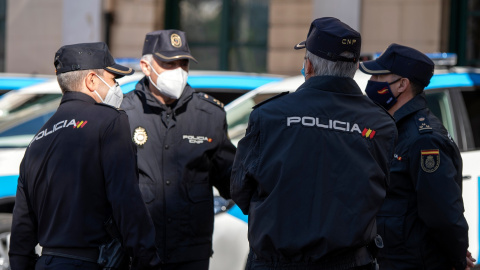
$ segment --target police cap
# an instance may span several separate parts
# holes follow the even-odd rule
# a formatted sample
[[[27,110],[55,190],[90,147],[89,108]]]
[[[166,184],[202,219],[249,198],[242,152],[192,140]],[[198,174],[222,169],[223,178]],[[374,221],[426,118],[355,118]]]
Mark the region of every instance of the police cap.
[[[322,58],[332,61],[357,62],[360,56],[361,44],[361,37],[360,33],[351,28],[346,24],[335,18],[331,17],[322,17],[314,20],[311,24],[306,40],[301,42],[294,46],[296,50],[305,48],[310,52]],[[344,52],[350,52],[354,54],[353,58],[348,58],[339,55]]]
[[[424,54],[412,48],[405,46],[393,43],[375,60],[362,62],[360,64],[360,70],[366,74],[375,75],[395,74],[414,81],[425,87],[429,84],[434,71],[434,62]]]
[[[187,41],[185,33],[181,31],[171,29],[173,30],[160,30],[148,33],[146,35],[142,53],[142,55],[151,54],[157,59],[164,62],[168,62],[177,60],[182,59],[190,59],[196,62],[198,61],[191,55],[189,47]]]
[[[82,43],[62,46],[55,54],[54,64],[57,75],[63,73],[80,70],[103,69],[108,71],[119,77],[133,74],[134,70],[116,63],[109,50],[107,45],[103,42],[95,42],[93,43]]]

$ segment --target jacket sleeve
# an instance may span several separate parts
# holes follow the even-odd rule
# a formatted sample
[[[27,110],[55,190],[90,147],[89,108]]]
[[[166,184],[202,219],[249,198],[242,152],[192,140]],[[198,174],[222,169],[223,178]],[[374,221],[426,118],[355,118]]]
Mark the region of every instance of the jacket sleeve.
[[[35,247],[38,243],[36,222],[35,221],[34,214],[29,207],[27,199],[28,194],[24,188],[24,181],[22,177],[23,173],[21,171],[18,182],[13,215],[10,249],[9,250],[9,255],[10,265],[12,270],[20,270],[35,269],[35,264],[37,256],[35,253]],[[22,169],[23,161],[21,167]]]
[[[248,126],[245,137],[240,140],[238,145],[231,176],[231,195],[233,200],[237,204],[244,214],[248,214],[251,199],[255,192],[257,187],[257,183],[254,179],[255,171],[260,158],[259,152],[260,138],[260,129],[259,131],[260,124],[258,118],[258,110],[253,110],[250,116]]]
[[[101,147],[101,159],[103,167],[107,194],[108,199],[111,204],[113,213],[113,218],[119,230],[123,240],[123,244],[129,254],[134,255],[132,269],[154,269],[158,266],[160,262],[154,242],[155,236],[155,231],[152,220],[142,199],[138,183],[138,172],[136,160],[136,150],[130,137],[130,130],[127,115],[121,112],[112,123],[107,128],[102,138]]]
[[[461,158],[458,150],[451,145],[429,134],[430,135],[424,135],[414,143],[410,151],[410,162],[412,178],[416,180],[415,186],[417,191],[418,211],[419,217],[434,234],[434,239],[436,239],[449,258],[451,266],[462,265],[465,260],[468,243],[468,225],[464,216],[464,210],[461,181],[462,167]]]
[[[235,156],[236,148],[231,142],[228,136],[226,120],[224,116],[223,121],[222,140],[212,160],[213,165],[210,171],[210,178],[212,183],[219,191],[221,196],[227,199],[231,198],[230,193],[230,176],[231,174],[233,161]]]

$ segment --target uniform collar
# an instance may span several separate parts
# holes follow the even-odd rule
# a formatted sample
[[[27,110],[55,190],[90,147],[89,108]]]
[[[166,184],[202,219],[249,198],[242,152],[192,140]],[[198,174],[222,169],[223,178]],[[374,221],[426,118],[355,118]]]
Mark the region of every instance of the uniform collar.
[[[61,102],[61,104],[72,100],[80,100],[91,104],[95,104],[96,102],[92,97],[84,93],[76,91],[68,91],[64,93]]]
[[[150,92],[149,87],[150,82],[147,76],[144,76],[136,85],[135,89],[136,93],[143,101],[143,102],[150,106],[159,107],[165,110],[167,109],[167,105],[163,104]],[[175,105],[175,108],[179,108],[189,101],[192,97],[192,96],[195,91],[187,84],[181,96]]]
[[[306,80],[299,88],[300,91],[304,88],[312,88],[319,89],[325,91],[348,94],[353,94],[362,95],[362,91],[357,84],[353,79],[348,77],[326,76],[314,76]]]
[[[421,93],[413,98],[405,104],[394,113],[394,119],[395,119],[397,123],[402,119],[414,113],[427,107],[427,103],[426,98],[424,93]]]

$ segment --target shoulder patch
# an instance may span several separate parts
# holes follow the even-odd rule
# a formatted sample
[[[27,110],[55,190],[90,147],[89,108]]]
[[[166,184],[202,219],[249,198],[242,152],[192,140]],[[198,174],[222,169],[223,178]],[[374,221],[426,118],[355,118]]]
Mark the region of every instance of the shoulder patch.
[[[284,91],[286,92],[283,92],[279,94],[265,100],[257,104],[252,108],[255,109],[277,98],[285,95],[291,93],[288,91]]]
[[[207,101],[220,107],[220,108],[224,108],[224,104],[217,99],[207,94],[200,92],[196,94],[201,98],[201,99]]]
[[[423,116],[416,115],[415,118],[416,123],[419,133],[432,133],[433,131],[432,127],[431,127],[429,122],[427,118]]]
[[[421,166],[422,170],[428,173],[432,173],[436,171],[438,168],[440,164],[440,154],[439,149],[429,149],[427,150],[421,150],[421,160],[420,158]]]

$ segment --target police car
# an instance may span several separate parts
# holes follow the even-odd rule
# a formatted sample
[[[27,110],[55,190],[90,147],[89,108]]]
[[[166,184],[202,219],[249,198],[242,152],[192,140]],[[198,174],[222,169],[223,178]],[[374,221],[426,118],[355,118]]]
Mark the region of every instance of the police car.
[[[436,69],[429,85],[425,90],[429,108],[442,122],[456,142],[461,152],[463,163],[463,196],[465,211],[465,216],[469,225],[469,250],[476,259],[480,258],[479,242],[480,194],[480,99],[480,69],[461,67],[452,67],[457,57],[451,54],[429,54],[437,65],[447,65],[451,67]],[[235,145],[244,136],[249,116],[253,106],[284,91],[294,92],[305,80],[302,75],[285,79],[281,82],[268,84],[246,94],[225,106],[229,128],[229,136]],[[363,91],[370,76],[358,71],[354,78]],[[236,211],[233,207],[231,211]]]
[[[0,73],[0,96],[12,90],[17,90],[26,87],[45,82],[55,77],[54,76],[46,75],[28,74],[6,73]]]
[[[61,100],[61,91],[55,78],[44,83],[7,93],[0,98],[0,269],[8,269],[8,252],[11,218],[15,196],[20,163],[23,157],[26,147],[34,136],[43,125],[55,112]],[[244,220],[228,214],[222,214],[231,209],[233,205],[232,201],[216,196],[214,202],[216,216],[213,243],[215,254],[212,259],[210,269],[239,269],[244,268],[246,255],[241,257],[237,256],[241,251],[248,250],[248,243],[240,241],[246,239],[247,232]],[[284,76],[262,74],[227,72],[199,71],[191,71],[187,82],[198,91],[209,93],[224,102],[228,102],[244,93],[267,83],[281,81]],[[144,76],[142,72],[137,72],[133,75],[124,77],[118,80],[124,93],[131,91],[135,88],[136,83]],[[239,268],[231,267],[238,264]]]

